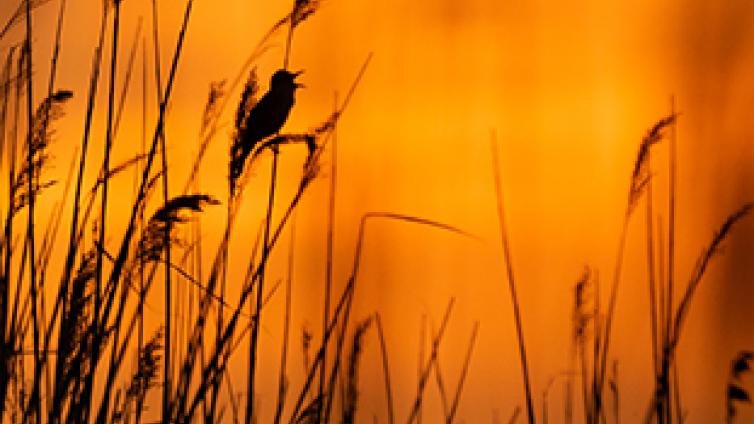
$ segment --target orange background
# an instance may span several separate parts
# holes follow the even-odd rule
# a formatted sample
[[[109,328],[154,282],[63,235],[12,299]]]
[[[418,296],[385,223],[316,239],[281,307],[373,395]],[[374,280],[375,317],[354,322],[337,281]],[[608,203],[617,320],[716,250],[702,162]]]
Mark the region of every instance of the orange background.
[[[480,332],[458,414],[463,422],[488,422],[496,413],[503,423],[524,402],[510,302],[499,243],[489,145],[491,129],[497,131],[514,268],[517,276],[536,407],[540,415],[542,394],[551,378],[568,369],[573,285],[586,264],[600,270],[604,288],[609,280],[633,161],[644,130],[669,112],[672,95],[681,113],[678,128],[677,280],[685,283],[697,256],[724,218],[746,199],[752,199],[752,107],[754,103],[754,6],[745,1],[713,2],[700,1],[570,2],[468,0],[355,2],[330,0],[294,34],[291,67],[307,70],[286,130],[302,131],[318,123],[332,110],[334,92],[344,94],[369,52],[375,55],[338,128],[338,183],[336,239],[336,294],[349,274],[359,219],[365,212],[378,210],[413,214],[457,226],[479,237],[479,241],[399,223],[376,223],[369,229],[353,317],[359,320],[378,310],[383,318],[399,416],[404,418],[414,397],[422,314],[436,329],[449,297],[456,297],[456,305],[439,359],[450,393],[455,386],[474,321],[481,321]],[[728,240],[724,254],[715,260],[694,301],[679,351],[682,399],[690,424],[722,421],[728,364],[738,350],[754,348],[751,307],[754,222],[746,220]],[[201,116],[210,81],[233,78],[263,32],[289,8],[289,2],[196,1],[166,123],[172,193],[181,191],[194,155]],[[631,223],[611,351],[618,364],[622,419],[633,423],[643,416],[652,388],[642,206]],[[324,177],[314,184],[299,209],[289,370],[294,397],[302,381],[300,341],[302,325],[320,337],[329,162],[325,157]],[[56,130],[54,175],[63,180],[75,147],[80,144],[90,63],[99,24],[100,3],[70,1],[66,13],[58,85],[77,94]],[[264,312],[259,399],[263,423],[274,411],[284,296],[280,291]],[[249,244],[264,213],[269,161],[264,159],[255,169],[231,248],[231,276],[245,271]],[[378,342],[373,328],[368,335],[362,366],[360,419],[386,421]],[[141,56],[139,52],[114,153],[117,162],[137,152],[141,141]],[[227,152],[233,109],[240,93],[234,91],[223,129],[213,143],[201,175],[203,190],[226,199]],[[53,1],[34,12],[35,94],[44,92],[58,4]],[[124,0],[118,87],[122,81],[138,16],[144,16],[143,34],[151,34],[149,1]],[[183,10],[183,2],[159,2],[163,77],[167,72]],[[117,246],[132,196],[132,176],[115,181],[109,247]],[[280,207],[295,188],[304,154],[293,149],[282,156]],[[222,233],[225,207],[221,205],[202,214],[207,264]],[[90,164],[99,163],[104,136],[107,73],[102,74]],[[655,148],[656,206],[665,205],[667,145]],[[281,37],[257,65],[263,87],[282,59],[285,40]],[[442,412],[433,380],[426,393],[425,422],[437,422]],[[269,282],[285,277],[287,236],[272,259]],[[152,54],[148,49],[149,135],[153,131],[156,109]],[[549,394],[551,419],[562,420],[562,377],[558,377]],[[233,363],[234,386],[245,391],[246,364],[244,348]],[[147,317],[161,323],[161,290],[153,290]],[[60,185],[41,199],[40,215],[61,195]],[[0,45],[0,54],[23,37],[19,26]],[[17,6],[6,0],[0,6],[3,19]],[[150,415],[159,413],[158,395],[154,393]],[[228,293],[231,305],[239,294],[232,286]],[[742,420],[754,416],[743,407]]]

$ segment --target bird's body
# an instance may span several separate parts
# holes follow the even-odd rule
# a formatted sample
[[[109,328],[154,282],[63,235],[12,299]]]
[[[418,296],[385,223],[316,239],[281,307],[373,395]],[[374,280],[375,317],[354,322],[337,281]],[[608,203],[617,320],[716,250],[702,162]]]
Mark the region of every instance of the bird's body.
[[[299,86],[293,79],[298,75],[280,69],[272,77],[269,90],[254,106],[249,112],[242,132],[240,141],[244,144],[256,145],[261,140],[277,133],[286,121],[294,104],[294,97],[295,91]]]
[[[295,90],[302,86],[294,81],[300,72],[294,73],[281,69],[272,76],[269,89],[245,116],[240,127],[231,152],[231,182],[241,175],[247,157],[252,153],[262,140],[278,133],[286,121],[294,104],[295,98]]]
[[[294,80],[300,73],[292,73],[282,69],[274,73],[270,82],[270,88],[247,114],[238,142],[242,144],[244,148],[251,152],[259,141],[277,133],[288,118],[293,106],[296,89],[301,86]]]

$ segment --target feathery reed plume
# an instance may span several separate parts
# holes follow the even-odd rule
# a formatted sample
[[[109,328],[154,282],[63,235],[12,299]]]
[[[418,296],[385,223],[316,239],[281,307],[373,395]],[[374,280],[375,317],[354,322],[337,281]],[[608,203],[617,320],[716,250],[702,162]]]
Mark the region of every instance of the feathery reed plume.
[[[673,114],[659,120],[653,127],[651,127],[643,138],[637,154],[632,173],[628,199],[628,209],[633,210],[638,202],[651,176],[649,166],[648,166],[651,147],[658,143],[663,139],[665,130],[674,123],[677,115]]]
[[[302,329],[301,340],[302,354],[303,361],[304,373],[308,373],[310,370],[310,364],[311,364],[309,351],[310,352],[312,338],[313,338],[311,331],[305,326]]]
[[[185,216],[185,212],[201,212],[206,205],[218,205],[220,203],[212,197],[205,194],[194,194],[190,195],[182,195],[172,198],[155,212],[148,222],[137,245],[135,261],[156,262],[160,260],[165,249],[165,242],[182,245],[182,241],[175,233],[175,225],[187,222],[188,218]]]
[[[573,376],[576,375],[575,368],[579,367],[582,387],[582,395],[584,407],[585,421],[590,424],[593,420],[589,391],[589,373],[587,353],[588,331],[591,323],[594,328],[595,338],[597,337],[596,316],[597,311],[595,311],[592,304],[596,294],[593,290],[592,271],[586,266],[574,287],[574,301],[572,315],[572,352],[574,364],[574,371],[569,378],[569,382],[573,380]]]
[[[249,113],[257,103],[257,98],[259,90],[256,68],[252,68],[246,81],[236,113],[235,120],[233,140],[231,147],[230,157],[229,176],[230,192],[234,194],[236,181],[241,175],[246,162],[246,159],[251,152],[252,146],[245,142],[246,137]]]
[[[296,424],[317,424],[319,417],[319,413],[322,408],[323,399],[319,397],[315,397],[309,404],[306,408],[305,407],[295,420],[291,421]]]
[[[38,107],[34,115],[33,124],[31,129],[30,146],[24,145],[23,151],[31,157],[31,169],[28,162],[23,163],[14,183],[12,190],[16,193],[12,207],[15,214],[29,204],[31,196],[38,196],[41,191],[56,184],[55,180],[41,182],[42,171],[49,167],[51,158],[47,150],[51,142],[55,132],[52,124],[64,116],[64,105],[74,94],[69,90],[60,90],[45,99]],[[30,194],[28,188],[31,184],[32,190]],[[30,185],[29,178],[32,180]]]
[[[743,374],[751,371],[750,363],[754,358],[754,353],[750,351],[740,351],[732,362],[730,371],[729,380],[726,393],[726,423],[732,423],[737,413],[736,406],[737,403],[751,403],[751,398],[748,391],[741,386],[741,378]]]
[[[207,131],[214,120],[218,119],[221,112],[220,106],[220,102],[226,93],[225,90],[226,80],[220,80],[211,82],[208,96],[202,116],[202,122],[200,130],[200,135],[203,135]]]
[[[208,96],[202,116],[202,121],[199,133],[200,142],[199,147],[192,165],[187,182],[184,184],[183,194],[188,193],[189,189],[195,185],[199,172],[200,166],[210,142],[213,138],[217,127],[217,123],[222,115],[227,99],[227,95],[226,80],[211,82]]]
[[[284,69],[288,68],[293,35],[295,29],[300,23],[304,21],[317,10],[319,4],[319,0],[294,0],[294,5],[290,17],[290,22],[287,39],[286,40],[286,45],[283,64]]]
[[[82,255],[77,272],[71,282],[70,293],[66,294],[65,300],[67,314],[62,318],[61,329],[68,335],[60,339],[61,343],[58,347],[58,359],[62,367],[61,377],[56,382],[56,392],[67,393],[73,382],[81,376],[88,365],[88,355],[90,350],[91,336],[90,332],[92,289],[91,285],[95,276],[95,265],[96,253],[93,249]],[[63,402],[63,398],[55,400]]]
[[[320,4],[320,0],[294,0],[294,6],[292,11],[289,17],[292,27],[296,27],[299,25],[316,12]]]
[[[161,358],[160,352],[163,348],[164,329],[161,326],[156,332],[151,339],[148,340],[140,351],[137,369],[130,382],[126,391],[126,399],[125,406],[134,403],[138,405],[143,403],[147,393],[152,388],[158,386],[157,378],[159,371],[159,365]]]
[[[586,267],[577,281],[574,288],[574,304],[572,316],[573,324],[573,339],[575,343],[579,344],[583,342],[586,336],[587,327],[592,318],[592,314],[589,305],[589,294],[591,273],[590,268]]]
[[[360,358],[363,348],[363,339],[372,322],[372,318],[370,317],[358,324],[355,329],[354,332],[346,377],[346,398],[343,400],[345,404],[343,412],[342,421],[345,424],[351,424],[355,422],[355,414],[359,396],[358,385],[358,369]]]
[[[259,86],[256,66],[250,71],[241,94],[241,98],[236,112],[235,121],[235,129],[236,133],[233,138],[241,137],[241,133],[244,129],[246,125],[245,121],[250,111],[257,102],[258,101],[257,97],[259,90]]]

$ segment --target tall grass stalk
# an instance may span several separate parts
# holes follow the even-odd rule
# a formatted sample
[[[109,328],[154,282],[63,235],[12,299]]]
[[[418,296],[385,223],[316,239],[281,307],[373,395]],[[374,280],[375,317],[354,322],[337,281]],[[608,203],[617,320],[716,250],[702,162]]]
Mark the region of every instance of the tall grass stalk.
[[[421,378],[423,371],[425,359],[425,353],[427,334],[427,314],[422,314],[419,332],[419,338],[418,357],[416,373],[417,381],[417,393],[421,388]],[[422,424],[423,420],[423,404],[420,404],[417,413],[416,423]]]
[[[353,264],[351,273],[339,301],[335,307],[331,321],[325,331],[326,337],[325,343],[320,348],[308,372],[305,382],[294,407],[289,423],[297,422],[300,417],[305,399],[311,387],[314,377],[318,371],[318,367],[324,366],[322,362],[323,350],[339,321],[347,322],[349,318],[350,306],[361,266],[362,254],[367,226],[368,223],[374,220],[383,220],[403,222],[426,226],[467,237],[471,236],[455,227],[435,221],[413,216],[388,212],[371,212],[362,216],[357,238]],[[315,397],[315,402],[320,401]]]
[[[323,364],[327,365],[327,345],[324,340],[324,330],[330,320],[330,308],[333,273],[333,258],[335,226],[335,210],[337,179],[337,125],[333,127],[331,145],[330,150],[331,154],[330,163],[330,182],[328,196],[328,213],[326,257],[325,282],[323,312],[323,333],[322,337],[323,355]],[[319,394],[319,398],[322,399],[325,386],[326,365],[320,369]],[[338,101],[336,92],[334,95],[334,113],[337,113]]]
[[[99,79],[106,24],[109,10],[108,5],[103,2],[103,6],[97,45],[93,56],[84,122],[84,128],[75,189],[69,239],[66,259],[56,302],[51,319],[51,324],[55,323],[58,308],[61,316],[58,334],[58,346],[62,346],[64,337],[69,334],[69,330],[66,326],[68,322],[68,293],[78,248],[80,247],[78,235],[80,231],[79,226],[82,188],[94,109]],[[52,407],[49,414],[48,423],[59,422],[66,389],[63,378],[65,355],[58,355],[55,374],[55,391],[53,395]]]
[[[264,285],[266,265],[269,260],[271,250],[270,241],[270,231],[272,223],[275,194],[276,187],[279,156],[279,151],[276,147],[273,151],[268,197],[268,200],[263,240],[263,252],[259,268],[259,276],[256,293],[255,322],[252,328],[250,343],[249,362],[249,378],[247,395],[246,418],[246,422],[252,422],[254,415],[254,404],[255,388],[256,370],[258,350],[258,331],[261,320],[261,308]]]
[[[284,316],[283,319],[283,336],[278,384],[278,395],[274,420],[274,424],[280,424],[289,384],[286,371],[287,365],[290,325],[292,298],[292,286],[294,271],[295,245],[296,235],[296,216],[294,213],[290,231],[291,235],[290,240],[288,262],[288,273],[286,279]]]
[[[103,251],[106,235],[108,198],[110,174],[110,159],[113,143],[113,128],[115,108],[115,82],[117,65],[120,18],[120,0],[115,0],[113,4],[114,8],[112,34],[107,114],[106,135],[103,164],[103,181],[101,193],[100,217],[98,223],[98,244],[101,248],[97,254],[96,271],[94,295],[94,310],[93,321],[96,327],[100,326],[107,327],[107,318],[102,314],[103,280]],[[84,400],[81,408],[84,417],[88,417],[89,413],[92,393],[97,366],[99,361],[100,351],[98,343],[93,343],[91,347],[89,367],[84,388]]]
[[[677,167],[677,151],[676,128],[675,121],[670,129],[669,152],[669,160],[668,217],[668,230],[667,271],[667,310],[666,317],[671,317],[674,306],[674,280],[675,258],[675,232],[676,210],[676,189]],[[672,406],[670,399],[670,392],[668,391],[663,402],[665,413],[664,422],[671,423],[673,415]],[[670,102],[671,110],[671,114],[675,116],[675,100],[672,96]],[[666,336],[670,335],[671,327],[671,321],[666,321]],[[665,342],[665,349],[669,347],[670,339]],[[668,384],[669,388],[669,381],[663,381],[662,384]]]
[[[447,422],[450,418],[450,415],[447,391],[446,390],[443,375],[441,371],[440,358],[440,352],[438,351],[435,359],[433,363],[433,368],[438,389],[440,397],[444,420]],[[432,333],[434,334],[436,330],[433,323],[432,327]]]
[[[659,356],[658,351],[658,321],[657,312],[658,308],[657,297],[657,286],[655,278],[656,273],[654,244],[654,228],[653,223],[654,219],[653,204],[653,182],[651,178],[647,183],[646,202],[646,237],[648,284],[649,294],[649,315],[651,331],[651,342],[653,367],[655,378],[659,371],[658,360]],[[651,167],[651,153],[647,160],[648,167]]]
[[[419,383],[417,393],[407,420],[409,424],[413,423],[417,419],[419,411],[423,401],[424,390],[439,352],[439,346],[445,332],[453,307],[455,303],[455,299],[451,298],[446,309],[438,331],[434,336],[432,340],[430,354],[426,364],[423,369],[419,379]]]
[[[649,423],[655,416],[659,422],[668,422],[666,409],[672,407],[670,400],[670,378],[675,362],[675,355],[685,320],[689,312],[691,302],[713,258],[720,252],[723,242],[729,237],[733,227],[754,210],[754,204],[746,203],[727,217],[723,223],[714,234],[711,240],[698,257],[682,297],[679,299],[679,303],[671,318],[670,333],[666,336],[667,344],[663,349],[660,366],[660,372],[644,422]],[[662,414],[657,407],[658,403],[663,404]]]
[[[172,351],[171,298],[171,271],[170,266],[164,266],[164,320],[165,330],[164,347],[163,376],[162,407],[161,420],[163,424],[168,424],[170,420],[171,408],[170,402],[171,386],[171,363]],[[158,11],[156,0],[151,1],[154,61],[157,100],[158,104],[162,104],[162,80],[160,63],[161,59],[160,49]],[[162,188],[163,200],[166,205],[169,199],[166,139],[163,125],[158,134],[160,145],[162,172]],[[168,239],[169,235],[165,234],[165,241],[164,239],[166,263],[171,264],[171,244]]]
[[[32,25],[31,2],[26,0],[26,14],[25,18],[26,26],[25,44],[26,56],[26,74],[27,150],[28,182],[28,211],[27,228],[29,272],[29,276],[32,307],[34,358],[33,387],[39,386],[41,379],[40,336],[40,326],[37,308],[37,277],[35,259],[35,202],[35,172],[33,140],[32,129],[34,125],[32,79],[32,66],[33,62],[32,43]],[[41,423],[41,415],[42,411],[41,396],[38,391],[33,391],[29,403],[33,406],[34,416],[37,424]],[[27,411],[32,410],[28,407]]]
[[[395,419],[392,390],[389,367],[387,350],[380,314],[375,312],[375,319],[380,345],[381,356],[385,383],[386,400],[387,408],[387,420],[388,424],[394,424]]]
[[[491,143],[494,178],[496,194],[498,221],[500,228],[501,239],[505,264],[506,264],[507,276],[513,308],[514,321],[516,328],[519,351],[519,357],[521,364],[522,370],[528,421],[531,424],[535,423],[535,418],[531,392],[531,388],[525,346],[519,302],[517,295],[507,231],[506,226],[503,203],[503,199],[497,143],[494,134]]]
[[[122,242],[114,261],[107,286],[116,287],[122,276],[131,244],[137,218],[146,195],[146,190],[157,146],[164,122],[167,105],[169,101],[178,64],[182,50],[185,35],[192,9],[193,0],[187,1],[173,57],[169,74],[164,93],[161,97],[160,107],[155,132],[143,172],[136,201],[132,209]],[[98,345],[104,335],[101,328],[94,335],[94,343]],[[105,315],[102,322],[106,322],[110,310],[105,309]]]
[[[616,260],[613,270],[613,275],[604,327],[601,331],[601,347],[595,353],[595,363],[599,363],[594,375],[595,387],[593,394],[594,399],[592,406],[594,410],[593,419],[599,419],[604,414],[603,405],[603,391],[605,383],[611,337],[612,323],[617,302],[617,296],[622,270],[627,235],[631,217],[647,187],[652,177],[649,167],[649,162],[652,147],[664,139],[664,131],[676,122],[676,114],[671,114],[656,122],[647,132],[641,141],[633,168],[630,181],[626,206],[623,217],[618,243]]]
[[[11,355],[8,355],[10,344],[7,338],[7,326],[9,321],[10,303],[11,254],[12,248],[12,215],[11,207],[15,194],[13,190],[15,159],[15,143],[10,137],[6,138],[9,105],[13,86],[11,78],[13,67],[13,58],[16,51],[16,45],[9,49],[0,81],[2,81],[2,112],[0,116],[0,163],[4,155],[6,159],[9,177],[8,182],[8,192],[6,216],[3,231],[3,237],[0,249],[2,249],[2,275],[0,275],[0,345],[3,349],[0,349],[0,418],[5,412],[5,402],[11,371]]]
[[[479,322],[475,322],[471,337],[464,361],[460,377],[456,389],[446,422],[448,424],[452,424],[456,416],[464,383],[467,376],[470,365],[470,363],[477,337],[479,328]]]

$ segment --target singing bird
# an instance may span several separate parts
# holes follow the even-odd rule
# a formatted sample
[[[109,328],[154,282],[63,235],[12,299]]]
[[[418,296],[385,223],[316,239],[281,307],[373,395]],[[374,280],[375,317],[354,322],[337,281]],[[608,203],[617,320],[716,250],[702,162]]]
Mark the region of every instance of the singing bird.
[[[250,111],[247,116],[246,123],[242,136],[244,144],[255,144],[259,141],[278,132],[285,122],[294,103],[294,96],[296,88],[303,87],[294,80],[301,72],[292,73],[284,69],[275,72],[271,78],[269,90]]]
[[[269,90],[262,97],[249,111],[244,120],[244,124],[240,130],[236,141],[233,147],[233,155],[234,163],[231,170],[232,180],[240,175],[247,157],[255,148],[260,141],[279,132],[287,119],[294,102],[295,90],[304,86],[294,81],[303,71],[293,73],[281,68],[271,78]]]

